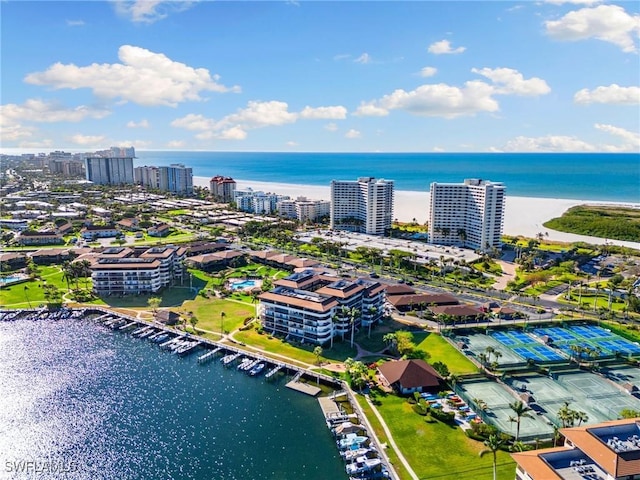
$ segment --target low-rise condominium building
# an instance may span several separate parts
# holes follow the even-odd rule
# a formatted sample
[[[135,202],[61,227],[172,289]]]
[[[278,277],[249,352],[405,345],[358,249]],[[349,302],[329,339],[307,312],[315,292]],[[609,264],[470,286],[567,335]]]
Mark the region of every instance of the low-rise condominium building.
[[[277,203],[277,210],[279,215],[288,218],[295,219],[302,223],[307,222],[315,222],[330,215],[330,202],[325,200],[311,200],[301,195],[294,200],[282,200]]]
[[[348,338],[352,330],[356,331],[362,328],[368,328],[382,318],[384,303],[384,286],[375,281],[364,279],[348,279],[337,277],[312,269],[306,269],[274,282],[274,289],[259,296],[260,304],[260,317],[263,328],[269,332],[302,342],[322,345],[332,341],[333,337]]]
[[[106,249],[96,258],[91,267],[94,292],[100,296],[155,293],[162,288],[184,281],[185,273],[184,261],[186,257],[186,248],[172,246],[151,247],[144,250],[132,249],[125,247],[114,247]]]

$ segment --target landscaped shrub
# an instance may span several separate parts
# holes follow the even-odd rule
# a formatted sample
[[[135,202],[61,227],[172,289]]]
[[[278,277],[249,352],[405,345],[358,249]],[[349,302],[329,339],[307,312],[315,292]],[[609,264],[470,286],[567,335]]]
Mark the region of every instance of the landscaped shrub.
[[[444,423],[452,424],[455,423],[455,411],[450,411],[446,412],[441,409],[430,409],[430,413],[432,417]]]

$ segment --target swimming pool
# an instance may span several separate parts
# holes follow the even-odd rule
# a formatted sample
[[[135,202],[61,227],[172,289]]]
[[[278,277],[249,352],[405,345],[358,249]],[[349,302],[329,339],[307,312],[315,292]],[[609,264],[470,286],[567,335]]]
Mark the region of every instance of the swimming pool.
[[[233,290],[242,290],[248,288],[254,287],[257,285],[255,280],[242,280],[244,281],[236,282],[231,284],[230,287]]]
[[[5,286],[24,280],[28,277],[20,275],[19,275],[10,275],[8,276],[0,277],[0,285]]]

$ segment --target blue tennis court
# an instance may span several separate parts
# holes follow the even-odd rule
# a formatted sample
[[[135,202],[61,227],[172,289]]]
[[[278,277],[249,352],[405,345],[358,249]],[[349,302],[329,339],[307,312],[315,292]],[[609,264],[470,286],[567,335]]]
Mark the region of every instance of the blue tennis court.
[[[516,353],[527,360],[531,359],[538,362],[546,362],[567,360],[564,356],[543,344],[532,336],[522,331],[513,330],[507,331],[499,331],[491,332],[491,336],[496,340],[510,348]]]
[[[555,347],[570,356],[575,356],[577,353],[571,350],[571,346],[578,345],[584,347],[590,347],[593,351],[598,353],[597,358],[610,357],[617,354],[630,355],[640,355],[640,344],[627,340],[612,332],[599,326],[593,325],[574,325],[566,328],[558,327],[536,328],[533,333],[540,338],[547,336],[551,339]],[[578,354],[583,358],[588,358],[586,353]]]

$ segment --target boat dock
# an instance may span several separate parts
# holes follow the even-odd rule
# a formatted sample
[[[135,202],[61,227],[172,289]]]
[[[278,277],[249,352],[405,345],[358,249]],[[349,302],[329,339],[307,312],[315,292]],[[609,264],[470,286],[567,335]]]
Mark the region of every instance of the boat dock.
[[[222,350],[222,347],[216,347],[216,348],[198,357],[198,363],[203,364],[207,362],[212,359],[216,354]]]
[[[281,365],[277,365],[269,371],[267,373],[265,376],[266,379],[268,379],[275,375],[278,371],[279,371],[284,367]]]
[[[285,385],[289,388],[309,395],[316,396],[321,392],[321,388],[300,381],[301,377],[333,386],[342,386],[342,382],[334,377],[310,370],[306,368],[271,358],[246,348],[242,343],[237,346],[192,335],[181,330],[150,320],[133,317],[122,313],[112,311],[103,307],[97,306],[83,309],[83,313],[98,315],[95,321],[104,322],[109,319],[123,321],[124,325],[117,330],[132,330],[130,334],[139,337],[147,338],[160,347],[180,355],[186,355],[199,347],[209,350],[198,357],[198,363],[203,365],[212,359],[219,353],[225,353],[223,359],[232,356],[233,360],[227,360],[229,365],[240,357],[246,357],[252,359],[256,368],[261,362],[269,369],[264,378],[271,379],[279,372],[295,375],[293,379]],[[169,338],[162,337],[169,334]]]

